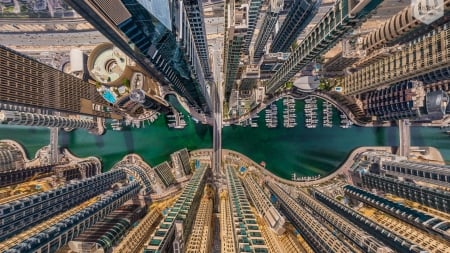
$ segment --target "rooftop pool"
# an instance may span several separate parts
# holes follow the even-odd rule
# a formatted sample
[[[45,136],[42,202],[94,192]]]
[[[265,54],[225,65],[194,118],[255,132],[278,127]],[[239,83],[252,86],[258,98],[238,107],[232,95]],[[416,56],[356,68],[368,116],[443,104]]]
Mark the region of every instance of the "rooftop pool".
[[[105,90],[102,95],[104,99],[110,103],[114,104],[116,100],[116,99],[113,93],[109,90]]]

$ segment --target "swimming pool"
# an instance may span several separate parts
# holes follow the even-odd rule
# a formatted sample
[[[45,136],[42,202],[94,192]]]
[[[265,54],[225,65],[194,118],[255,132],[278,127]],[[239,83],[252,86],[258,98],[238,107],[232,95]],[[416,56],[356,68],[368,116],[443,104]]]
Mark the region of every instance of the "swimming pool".
[[[105,90],[102,95],[104,99],[110,103],[114,104],[116,100],[115,96],[113,94],[110,90]]]

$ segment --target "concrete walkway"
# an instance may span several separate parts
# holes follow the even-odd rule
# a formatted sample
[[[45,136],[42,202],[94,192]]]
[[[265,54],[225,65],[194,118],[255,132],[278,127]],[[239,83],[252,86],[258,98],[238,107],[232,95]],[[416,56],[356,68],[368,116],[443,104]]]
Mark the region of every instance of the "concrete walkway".
[[[339,175],[345,175],[347,178],[347,172],[353,163],[356,155],[363,152],[368,151],[378,151],[391,152],[391,147],[387,146],[376,146],[372,147],[360,147],[353,150],[347,158],[345,162],[335,171],[329,175],[325,177],[321,178],[317,180],[305,182],[298,182],[285,179],[277,176],[259,164],[255,162],[246,156],[242,154],[235,151],[224,149],[222,151],[222,155],[223,159],[231,155],[240,158],[240,161],[244,163],[248,166],[252,166],[261,171],[264,175],[268,176],[278,182],[292,186],[305,187],[323,183]]]

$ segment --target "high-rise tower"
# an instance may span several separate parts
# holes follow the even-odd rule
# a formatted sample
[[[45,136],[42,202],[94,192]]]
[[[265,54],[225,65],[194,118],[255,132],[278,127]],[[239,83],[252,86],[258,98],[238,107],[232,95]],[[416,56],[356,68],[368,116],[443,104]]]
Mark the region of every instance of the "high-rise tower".
[[[0,123],[4,122],[10,124],[15,125],[38,126],[48,127],[69,128],[69,129],[82,128],[90,130],[96,128],[97,124],[95,121],[87,119],[78,119],[66,117],[50,115],[39,114],[26,112],[8,111],[3,111],[3,109],[0,113]]]
[[[107,102],[102,98],[96,90],[95,86],[73,76],[69,75],[5,47],[0,46],[0,67],[2,71],[0,78],[0,109],[7,109],[12,105],[26,106],[77,114],[81,114],[104,117],[110,117],[110,113],[104,112],[104,107],[108,106]]]
[[[295,0],[288,14],[287,13],[287,18],[283,23],[281,27],[274,38],[271,48],[270,52],[287,52],[289,48],[296,39],[314,16],[317,11],[320,1],[312,0]]]
[[[187,14],[191,27],[196,27],[192,31],[193,36],[201,64],[203,68],[204,74],[206,79],[212,78],[211,68],[210,68],[208,52],[208,46],[206,36],[205,21],[203,17],[203,10],[202,1],[198,0],[185,0],[184,2]]]
[[[196,43],[205,38],[198,38],[198,33],[193,33],[194,29],[190,16],[194,11],[189,8],[190,4],[182,1],[171,1],[163,0],[155,1],[127,0],[123,1],[115,0],[93,0],[77,1],[69,0],[68,3],[87,20],[109,39],[113,44],[134,60],[149,74],[162,84],[166,84],[186,99],[189,106],[207,114],[210,112],[211,103],[206,80],[197,48],[202,48],[201,55],[204,63],[204,50],[202,46],[197,47]],[[195,30],[203,28],[195,26]]]
[[[258,62],[264,54],[264,49],[268,40],[271,35],[274,28],[278,20],[279,13],[283,7],[283,0],[271,0],[269,8],[264,17],[261,28],[255,43],[255,50],[253,58],[254,62]]]
[[[258,21],[262,2],[261,0],[249,0],[248,5],[248,27],[244,45],[244,52],[248,55],[249,51],[250,44],[253,38],[255,28]]]
[[[225,83],[224,92],[225,90],[224,100],[225,102],[229,102],[232,90],[235,89],[235,81],[238,77],[238,71],[240,59],[248,28],[248,5],[246,4],[235,3],[235,0],[231,0],[226,3],[225,32],[224,63]]]

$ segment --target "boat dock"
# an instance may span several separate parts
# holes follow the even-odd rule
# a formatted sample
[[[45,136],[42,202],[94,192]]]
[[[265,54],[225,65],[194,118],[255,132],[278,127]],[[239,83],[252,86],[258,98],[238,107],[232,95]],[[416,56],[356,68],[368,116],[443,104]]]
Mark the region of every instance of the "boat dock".
[[[341,120],[340,125],[341,128],[349,128],[353,125],[352,121],[348,119],[348,118],[345,114],[341,112],[340,115]]]
[[[317,180],[321,178],[321,175],[319,174],[315,176],[307,176],[297,177],[296,173],[292,173],[291,175],[291,179],[292,181],[301,182],[305,182]]]
[[[277,105],[274,103],[272,103],[269,108],[268,107],[265,111],[266,115],[265,114],[266,126],[269,128],[276,128],[278,124],[278,120],[277,115],[278,117],[278,112]]]
[[[311,97],[307,97],[304,101],[305,101],[304,114],[305,112],[305,127],[310,128],[316,128],[317,126],[318,121],[317,114],[317,100],[315,97],[309,96]]]
[[[181,129],[185,128],[185,127],[187,124],[185,120],[184,121],[184,117],[183,113],[174,111],[174,113],[166,115],[168,127],[170,128]]]
[[[333,108],[332,104],[327,101],[324,100],[323,103],[323,126],[326,127],[332,127],[333,125],[332,119],[333,115]]]
[[[295,100],[294,98],[285,98],[283,101],[284,110],[283,113],[283,124],[285,128],[292,128],[296,126],[297,125],[296,120]]]

